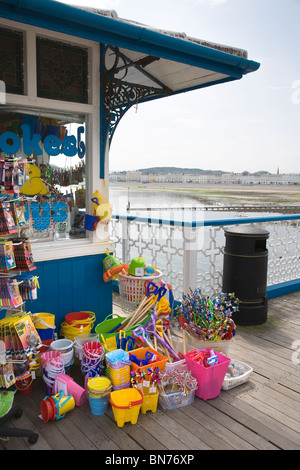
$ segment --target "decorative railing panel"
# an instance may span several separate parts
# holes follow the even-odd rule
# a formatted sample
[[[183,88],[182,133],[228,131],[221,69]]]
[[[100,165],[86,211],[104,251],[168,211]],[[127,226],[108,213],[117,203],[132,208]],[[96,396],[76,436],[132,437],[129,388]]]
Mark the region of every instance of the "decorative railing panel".
[[[268,255],[268,275],[267,284],[270,286],[293,280],[300,279],[300,215],[256,217],[185,222],[173,220],[151,219],[141,217],[114,215],[111,221],[111,239],[116,242],[116,256],[128,263],[134,257],[144,257],[148,265],[156,266],[163,271],[165,282],[171,283],[175,298],[180,299],[183,292],[187,292],[188,288],[200,288],[202,292],[208,295],[215,291],[220,291],[222,287],[223,263],[223,254],[225,242],[224,231],[232,225],[250,224],[259,226],[269,231],[269,237],[267,241]]]

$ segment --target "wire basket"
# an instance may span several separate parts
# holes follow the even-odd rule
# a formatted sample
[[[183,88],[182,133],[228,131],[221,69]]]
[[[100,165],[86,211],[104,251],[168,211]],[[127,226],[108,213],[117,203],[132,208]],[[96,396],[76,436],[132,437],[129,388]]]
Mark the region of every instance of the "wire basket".
[[[119,284],[119,290],[121,301],[123,311],[128,312],[132,312],[137,308],[144,296],[146,291],[147,284],[151,282],[158,286],[159,286],[162,279],[163,274],[160,270],[156,270],[153,276],[148,276],[141,276],[143,277],[120,274],[118,278]]]

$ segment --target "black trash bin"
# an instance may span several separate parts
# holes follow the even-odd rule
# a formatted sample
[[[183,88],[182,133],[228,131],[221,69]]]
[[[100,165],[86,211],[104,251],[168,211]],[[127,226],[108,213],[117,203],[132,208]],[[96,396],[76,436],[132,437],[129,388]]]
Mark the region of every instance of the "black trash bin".
[[[267,294],[266,296],[267,279],[268,251],[266,247],[266,241],[269,236],[269,231],[260,228],[249,226],[238,226],[225,230],[226,243],[224,251],[223,270],[223,286],[222,288],[224,293],[234,293],[239,300],[239,310],[233,314],[233,319],[237,325],[257,325],[265,323],[267,319]]]

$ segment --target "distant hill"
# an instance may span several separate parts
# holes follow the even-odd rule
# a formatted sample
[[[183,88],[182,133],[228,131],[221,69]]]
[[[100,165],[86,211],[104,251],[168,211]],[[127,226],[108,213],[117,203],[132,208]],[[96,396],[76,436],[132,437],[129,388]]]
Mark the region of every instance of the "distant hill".
[[[191,174],[220,174],[229,173],[221,170],[206,170],[195,168],[189,168],[167,167],[149,167],[151,168],[147,168],[136,170],[139,171],[143,174],[166,174],[170,173]]]
[[[179,174],[209,174],[213,175],[230,174],[231,172],[224,171],[220,170],[205,170],[197,168],[191,168],[169,167],[151,167],[135,170],[140,172],[144,175],[151,174],[159,174],[159,175],[172,173]],[[252,174],[259,176],[265,174],[270,174],[266,171],[257,171]],[[245,170],[242,174],[246,175],[246,174],[250,175],[251,173]],[[126,169],[122,171],[116,173],[124,173],[126,173]],[[111,173],[115,173],[115,171]]]

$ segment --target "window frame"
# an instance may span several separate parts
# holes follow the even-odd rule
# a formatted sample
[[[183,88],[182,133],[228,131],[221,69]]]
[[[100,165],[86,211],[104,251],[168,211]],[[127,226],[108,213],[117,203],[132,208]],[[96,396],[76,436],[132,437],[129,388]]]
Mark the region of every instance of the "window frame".
[[[100,43],[73,36],[1,18],[0,27],[23,32],[24,36],[24,95],[6,94],[6,106],[11,106],[17,109],[24,108],[38,110],[42,113],[52,112],[72,114],[76,115],[80,114],[86,116],[86,145],[87,149],[86,164],[86,209],[89,210],[89,203],[93,193],[97,189],[107,197],[106,181],[108,181],[108,168],[107,170],[105,180],[100,180],[100,59]],[[50,40],[63,42],[70,45],[85,47],[88,51],[88,104],[37,97],[36,37],[43,37]],[[79,240],[73,239],[67,241],[34,243],[32,249],[35,261],[42,261],[97,254],[113,249],[113,243],[109,241],[99,241],[93,231],[87,238]]]

